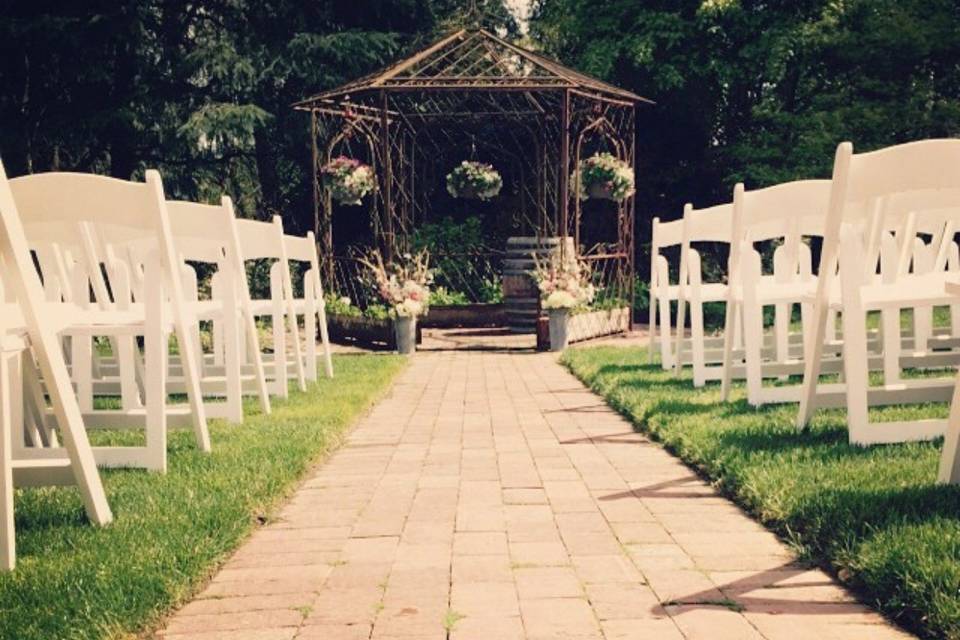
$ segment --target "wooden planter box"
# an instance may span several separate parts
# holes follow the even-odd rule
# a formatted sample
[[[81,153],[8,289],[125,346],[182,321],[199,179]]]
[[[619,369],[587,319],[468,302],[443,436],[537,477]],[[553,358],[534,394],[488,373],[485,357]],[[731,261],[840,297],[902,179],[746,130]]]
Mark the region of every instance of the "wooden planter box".
[[[384,350],[396,350],[396,339],[392,319],[380,320],[362,317],[333,314],[327,314],[327,321],[330,340],[336,343],[371,349]],[[421,341],[421,327],[418,321],[416,340],[419,345]]]
[[[624,307],[615,309],[594,311],[572,315],[569,320],[568,332],[570,343],[585,340],[593,338],[625,332],[629,330],[630,308]]]
[[[483,303],[478,304],[434,306],[430,307],[428,314],[420,319],[419,325],[426,328],[484,327],[490,327],[503,326],[505,319],[503,304]]]

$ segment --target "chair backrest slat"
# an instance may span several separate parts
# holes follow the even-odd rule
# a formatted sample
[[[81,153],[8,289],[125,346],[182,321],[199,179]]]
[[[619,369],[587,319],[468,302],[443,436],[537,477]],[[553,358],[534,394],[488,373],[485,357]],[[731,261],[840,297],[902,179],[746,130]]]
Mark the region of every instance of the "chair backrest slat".
[[[10,180],[9,185],[26,225],[89,222],[155,230],[158,225],[157,213],[151,187],[148,183],[126,181],[101,175],[63,172],[53,172],[28,175]]]
[[[688,242],[707,242],[730,243],[732,228],[732,202],[703,209],[690,209],[684,218],[687,228]]]
[[[283,256],[281,250],[282,227],[280,227],[279,236],[276,222],[266,222],[237,218],[236,227],[243,256],[245,260],[272,258],[279,259]]]

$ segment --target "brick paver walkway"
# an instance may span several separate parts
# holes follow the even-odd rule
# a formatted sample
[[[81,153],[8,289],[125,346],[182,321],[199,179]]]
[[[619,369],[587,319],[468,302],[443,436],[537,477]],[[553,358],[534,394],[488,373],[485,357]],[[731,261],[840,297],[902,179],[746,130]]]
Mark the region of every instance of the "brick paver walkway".
[[[177,613],[163,633],[167,640],[326,640],[357,639],[548,640],[801,639],[882,639],[908,637],[849,596],[824,573],[795,565],[786,547],[657,445],[638,434],[547,355],[456,353],[418,354],[387,398],[354,430],[347,445],[312,476],[274,522],[255,533],[196,600]]]

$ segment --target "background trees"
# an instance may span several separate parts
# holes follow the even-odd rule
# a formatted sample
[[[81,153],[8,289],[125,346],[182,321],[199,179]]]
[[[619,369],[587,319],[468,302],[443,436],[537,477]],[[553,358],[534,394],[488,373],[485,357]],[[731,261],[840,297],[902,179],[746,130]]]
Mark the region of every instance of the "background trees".
[[[0,1],[0,153],[11,175],[51,169],[97,171],[127,178],[148,166],[161,168],[172,196],[215,200],[224,189],[237,197],[243,214],[262,217],[282,212],[295,232],[311,225],[307,118],[288,107],[293,101],[373,70],[456,23],[470,3],[460,0],[90,0],[80,3],[62,0]],[[956,0],[537,0],[528,43],[573,66],[654,99],[658,105],[639,109],[638,234],[647,234],[649,216],[676,217],[686,199],[703,206],[728,198],[733,182],[743,179],[751,187],[828,173],[835,143],[848,138],[861,150],[922,137],[960,134],[960,2]],[[519,32],[500,0],[479,0],[486,25]]]
[[[560,60],[656,100],[657,106],[638,109],[638,234],[650,233],[644,220],[655,215],[678,218],[685,200],[703,207],[729,199],[734,182],[743,180],[751,189],[791,179],[828,176],[836,143],[851,139],[859,151],[915,139],[960,135],[960,4],[955,0],[538,0],[532,27],[532,38]]]
[[[316,0],[88,0],[82,3],[54,0],[0,2],[0,154],[10,175],[55,169],[99,172],[127,178],[149,166],[161,169],[172,197],[215,199],[225,191],[235,196],[244,215],[264,217],[283,212],[294,232],[312,225],[308,117],[289,108],[292,102],[378,68],[456,20],[464,4],[455,0]],[[487,25],[517,30],[499,0],[483,0]]]

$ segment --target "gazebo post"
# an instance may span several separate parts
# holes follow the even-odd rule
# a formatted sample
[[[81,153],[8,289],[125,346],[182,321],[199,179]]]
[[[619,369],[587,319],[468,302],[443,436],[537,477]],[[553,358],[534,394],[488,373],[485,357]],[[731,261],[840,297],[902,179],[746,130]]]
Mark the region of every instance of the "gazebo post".
[[[382,197],[384,221],[384,240],[385,259],[388,263],[393,261],[395,246],[393,213],[392,200],[392,164],[390,151],[388,101],[387,92],[380,90],[380,128],[382,167]]]
[[[331,211],[329,202],[320,202],[323,195],[320,185],[320,176],[321,164],[318,143],[319,128],[316,109],[311,109],[311,145],[313,172],[314,230],[315,241],[318,245],[318,252],[321,258],[321,270],[327,286],[331,286],[334,276],[334,264],[332,230],[330,222]]]
[[[561,260],[565,259],[566,242],[569,232],[568,226],[569,206],[569,179],[570,175],[569,166],[570,118],[570,110],[571,102],[569,89],[565,89],[563,93],[561,120],[561,145],[560,156],[559,193],[560,235],[561,245],[560,252]]]
[[[636,256],[635,249],[636,237],[635,233],[636,225],[636,193],[629,198],[627,213],[629,219],[626,225],[625,250],[628,257],[628,280],[627,284],[629,291],[627,298],[629,302],[629,313],[628,328],[631,333],[634,329],[634,310],[636,302],[636,270],[635,266]],[[630,151],[629,150],[630,165],[636,172],[636,120],[635,109],[631,106],[629,133],[628,139]]]

